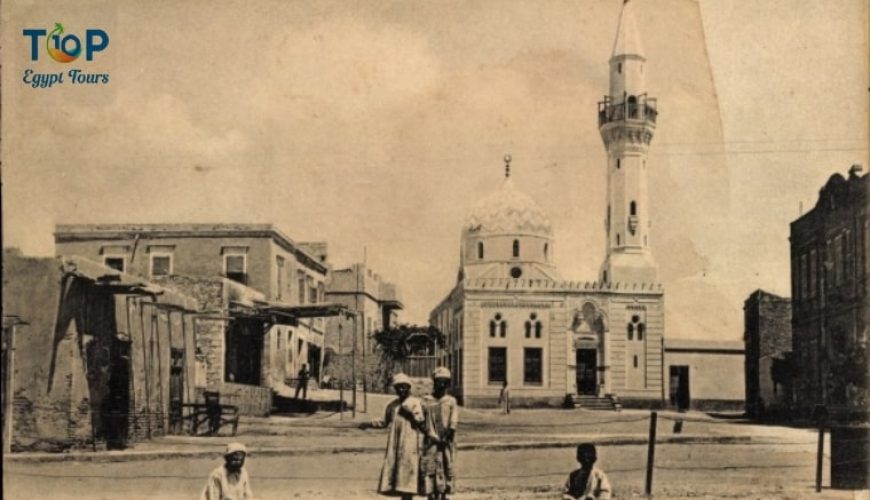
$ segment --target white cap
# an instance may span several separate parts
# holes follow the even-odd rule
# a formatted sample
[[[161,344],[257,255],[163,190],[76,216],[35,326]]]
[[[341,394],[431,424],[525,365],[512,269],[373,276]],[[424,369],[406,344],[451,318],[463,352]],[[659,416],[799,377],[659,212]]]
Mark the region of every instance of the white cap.
[[[241,452],[247,454],[247,450],[244,444],[235,442],[228,444],[226,448],[225,455],[229,455],[237,452]]]

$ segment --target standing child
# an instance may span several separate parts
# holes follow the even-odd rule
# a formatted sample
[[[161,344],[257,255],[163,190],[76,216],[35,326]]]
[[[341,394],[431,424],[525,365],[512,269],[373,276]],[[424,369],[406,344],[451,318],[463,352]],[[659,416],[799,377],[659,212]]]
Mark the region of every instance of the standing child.
[[[577,461],[581,464],[579,468],[570,473],[563,492],[562,500],[594,500],[611,498],[611,487],[606,475],[602,470],[594,466],[597,459],[596,447],[591,443],[582,443],[577,448]]]
[[[454,459],[455,455],[455,433],[458,426],[458,405],[456,399],[446,392],[451,380],[451,372],[445,367],[437,367],[432,374],[433,382],[433,394],[425,397],[423,402],[426,421],[426,433],[424,437],[424,450],[421,462],[421,474],[423,478],[423,489],[429,500],[448,500],[448,495],[455,491]]]
[[[377,490],[381,495],[399,497],[403,500],[411,500],[420,489],[419,472],[420,452],[418,434],[425,432],[425,419],[421,402],[418,398],[411,396],[411,379],[403,373],[396,373],[391,382],[398,397],[386,406],[384,418],[374,420],[369,424],[361,424],[359,428],[388,428],[388,435],[386,451]]]

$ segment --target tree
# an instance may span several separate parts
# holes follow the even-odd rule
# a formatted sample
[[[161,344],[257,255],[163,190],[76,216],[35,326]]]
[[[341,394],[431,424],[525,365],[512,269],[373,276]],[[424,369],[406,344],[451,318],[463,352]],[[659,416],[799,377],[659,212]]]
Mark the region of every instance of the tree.
[[[373,338],[377,344],[380,356],[379,367],[379,376],[385,389],[389,387],[391,377],[403,363],[410,356],[434,356],[436,347],[443,348],[446,344],[446,338],[442,332],[433,326],[403,325],[398,326],[378,331],[373,334]]]

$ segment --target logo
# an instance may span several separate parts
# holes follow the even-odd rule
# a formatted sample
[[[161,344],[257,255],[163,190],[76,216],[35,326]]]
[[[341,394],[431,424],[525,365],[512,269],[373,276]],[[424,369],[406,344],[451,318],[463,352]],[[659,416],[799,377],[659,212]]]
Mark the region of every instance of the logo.
[[[64,35],[64,26],[58,22],[46,38],[46,49],[50,57],[58,62],[67,63],[74,61],[81,55],[83,45],[81,39],[73,34]],[[85,33],[85,57],[86,61],[92,61],[95,53],[105,50],[109,44],[109,35],[102,29],[87,29]],[[23,29],[23,35],[31,39],[31,61],[39,61],[39,38],[46,36],[46,29]]]
[[[76,61],[83,55],[85,61],[92,62],[97,54],[106,50],[109,45],[109,36],[103,29],[89,28],[85,30],[84,38],[72,33],[67,33],[62,23],[56,22],[54,28],[49,32],[44,29],[26,28],[22,33],[24,37],[29,38],[30,58],[31,62],[39,62],[43,37],[45,50],[50,58],[56,62],[66,64]],[[69,77],[65,80],[73,85],[80,84],[109,84],[109,73],[89,73],[80,69],[71,69],[67,72],[40,73],[33,69],[27,68],[24,72],[22,81],[34,88],[47,88],[65,83],[64,76]]]

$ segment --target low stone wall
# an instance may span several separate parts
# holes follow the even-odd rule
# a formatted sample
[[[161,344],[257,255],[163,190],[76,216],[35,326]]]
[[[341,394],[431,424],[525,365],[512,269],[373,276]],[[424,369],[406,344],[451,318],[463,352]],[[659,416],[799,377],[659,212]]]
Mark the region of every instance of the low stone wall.
[[[222,383],[220,390],[220,403],[225,404],[238,406],[241,415],[250,416],[269,416],[272,405],[272,392],[270,388],[266,387],[231,383]]]

